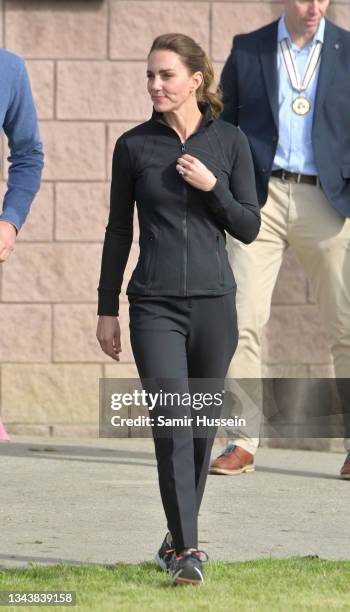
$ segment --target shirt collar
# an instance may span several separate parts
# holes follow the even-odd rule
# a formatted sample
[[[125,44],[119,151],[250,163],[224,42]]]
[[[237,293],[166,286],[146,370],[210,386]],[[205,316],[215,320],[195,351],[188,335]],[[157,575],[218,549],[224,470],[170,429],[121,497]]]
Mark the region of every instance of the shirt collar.
[[[214,120],[210,104],[205,101],[199,101],[198,104],[199,109],[202,114],[202,119],[200,124],[199,129],[206,126]],[[163,116],[163,113],[157,111],[153,108],[152,116],[152,120],[154,120],[164,124],[168,125]]]
[[[289,39],[293,46],[293,41],[292,41],[288,30],[285,21],[285,16],[283,15],[280,19],[278,25],[278,43],[287,38]],[[325,24],[325,19],[322,17],[319,27],[312,40],[307,44],[311,45],[315,41],[319,41],[322,43],[324,42]]]

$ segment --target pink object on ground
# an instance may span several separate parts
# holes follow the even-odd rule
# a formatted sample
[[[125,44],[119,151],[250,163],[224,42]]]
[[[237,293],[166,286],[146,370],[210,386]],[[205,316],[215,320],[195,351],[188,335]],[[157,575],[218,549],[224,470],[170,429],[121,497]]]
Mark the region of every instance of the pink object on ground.
[[[2,422],[1,417],[0,419],[0,442],[9,442],[10,440],[10,438],[6,431]]]

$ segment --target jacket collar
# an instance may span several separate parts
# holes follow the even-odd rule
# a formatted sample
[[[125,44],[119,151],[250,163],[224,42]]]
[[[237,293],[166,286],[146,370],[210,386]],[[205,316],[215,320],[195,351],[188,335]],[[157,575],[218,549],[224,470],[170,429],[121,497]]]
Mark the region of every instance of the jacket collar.
[[[324,42],[321,61],[319,77],[315,103],[314,121],[322,107],[323,103],[328,92],[330,91],[332,82],[336,75],[339,58],[342,49],[341,30],[326,18],[325,23],[325,31]]]
[[[278,27],[279,19],[264,28],[262,37],[259,42],[260,44],[260,54],[264,77],[265,79],[266,89],[272,113],[276,127],[278,127],[279,118],[278,115],[278,85],[277,62],[277,45]]]
[[[215,120],[212,113],[211,107],[209,103],[205,101],[198,101],[198,107],[202,115],[202,119],[200,125],[198,129],[202,129]],[[162,124],[168,127],[170,127],[164,118],[163,113],[158,112],[153,108],[151,120]]]

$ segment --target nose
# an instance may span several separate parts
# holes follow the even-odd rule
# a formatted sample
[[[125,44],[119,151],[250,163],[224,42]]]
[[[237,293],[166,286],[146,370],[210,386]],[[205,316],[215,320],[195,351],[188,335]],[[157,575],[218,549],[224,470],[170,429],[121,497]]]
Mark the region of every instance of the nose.
[[[320,9],[319,0],[314,0],[309,6],[309,14],[311,14],[313,16],[318,14]]]
[[[162,84],[161,79],[159,75],[155,75],[153,79],[152,86],[152,91],[157,91],[161,90],[162,86]]]

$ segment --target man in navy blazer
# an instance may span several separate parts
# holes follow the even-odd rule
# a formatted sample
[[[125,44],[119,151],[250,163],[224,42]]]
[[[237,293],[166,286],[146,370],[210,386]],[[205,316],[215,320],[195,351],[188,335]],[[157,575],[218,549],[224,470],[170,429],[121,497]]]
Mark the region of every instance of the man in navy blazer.
[[[284,15],[278,20],[252,33],[236,36],[221,76],[224,104],[222,118],[240,127],[249,139],[254,161],[258,196],[262,211],[261,231],[256,241],[247,247],[228,237],[229,256],[237,281],[237,306],[240,336],[237,350],[228,373],[229,378],[261,378],[261,343],[262,329],[269,319],[272,294],[285,251],[290,247],[295,251],[311,283],[330,342],[335,371],[345,411],[349,408],[347,403],[350,372],[350,72],[350,34],[325,18],[330,0],[284,0]],[[255,428],[231,432],[233,439],[224,452],[211,465],[211,473],[237,474],[254,471],[254,455],[259,444],[257,420],[255,411]],[[350,479],[350,436],[344,441],[348,453],[340,474],[342,478]]]

